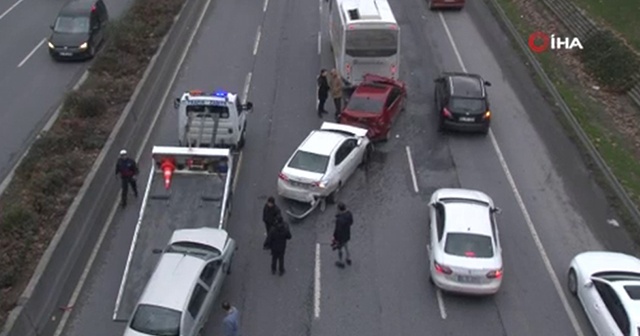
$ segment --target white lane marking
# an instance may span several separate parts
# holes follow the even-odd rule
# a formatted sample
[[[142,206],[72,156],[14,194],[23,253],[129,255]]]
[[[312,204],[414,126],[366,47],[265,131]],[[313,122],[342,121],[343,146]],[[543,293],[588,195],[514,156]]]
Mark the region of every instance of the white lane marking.
[[[620,226],[617,220],[615,219],[609,219],[608,218],[607,223],[615,227],[619,227]]]
[[[257,53],[259,46],[259,44],[261,36],[261,26],[258,26],[257,31],[256,38],[254,44],[253,53],[254,57]]]
[[[19,0],[15,3],[4,12],[1,14],[0,15],[0,19],[4,18],[7,15],[16,7],[22,2],[25,0]]]
[[[322,35],[321,30],[318,35],[318,55],[322,54],[321,53],[321,33]]]
[[[561,300],[563,307],[567,314],[575,331],[578,336],[583,336],[584,334],[572,309],[568,301],[546,251],[539,236],[514,180],[492,130],[490,130],[489,135],[493,146],[497,154],[500,163],[509,183],[513,193],[519,206],[531,235],[538,250],[547,271],[554,285],[554,287]],[[467,72],[466,68],[445,20],[440,11],[439,16],[460,65],[463,71]]]
[[[269,1],[270,0],[265,0],[264,3],[263,8],[263,12],[266,12],[268,7]]]
[[[243,104],[247,104],[246,103],[248,99],[248,95],[249,93],[252,76],[252,72],[249,72],[246,77],[243,89]]]
[[[446,309],[444,303],[443,296],[442,298],[442,293],[440,289],[436,289],[436,296],[438,303],[439,308],[442,320],[447,318]]]
[[[87,264],[89,266],[85,268],[76,286],[68,304],[64,312],[56,330],[55,331],[54,336],[60,336],[64,329],[85,283],[88,277],[88,275],[95,260],[106,235],[111,225],[119,203],[115,203],[110,213],[106,224],[100,234],[96,245],[93,249]]]
[[[406,152],[408,160],[409,166],[410,171],[412,179],[414,190],[417,194],[419,191],[416,174],[415,171],[411,153],[410,148],[409,146],[406,146]]]
[[[237,165],[235,169],[234,176],[233,174],[234,179],[232,188],[232,192],[235,192],[238,181],[238,177],[240,170],[240,169],[242,163],[243,155],[243,151],[240,151],[239,155],[238,156],[238,160]]]
[[[320,316],[320,310],[321,288],[321,269],[320,248],[320,244],[316,243],[315,263],[314,278],[314,315],[317,320]]]
[[[46,42],[46,38],[43,38],[32,50],[18,65],[17,67],[19,68],[23,66],[38,49]]]
[[[319,0],[319,11],[320,15],[322,15],[323,7],[323,1],[326,1],[324,0]]]
[[[172,89],[172,87],[180,71],[197,33],[203,21],[205,15],[210,5],[211,0],[207,0],[191,34],[181,56],[176,65],[168,86],[163,95],[162,100],[165,104]],[[157,110],[153,120],[138,151],[137,161],[139,161],[141,155],[149,140],[153,130],[165,105],[163,103]],[[116,301],[113,316],[114,321],[117,317],[120,302],[123,292],[131,257],[131,254],[127,261]],[[116,205],[118,204],[118,200],[116,200]],[[144,192],[147,193],[148,189]],[[134,240],[135,238],[135,232],[134,234]]]

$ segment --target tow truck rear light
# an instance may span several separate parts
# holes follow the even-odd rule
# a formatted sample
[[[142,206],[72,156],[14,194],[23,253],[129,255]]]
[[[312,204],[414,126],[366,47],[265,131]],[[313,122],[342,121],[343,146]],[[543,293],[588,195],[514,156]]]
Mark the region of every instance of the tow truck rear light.
[[[442,274],[446,274],[447,275],[452,274],[452,270],[448,267],[440,264],[434,261],[434,267],[437,272]]]
[[[445,107],[446,108],[443,108],[442,112],[443,116],[447,118],[451,118],[453,117],[450,111]]]
[[[284,181],[288,181],[289,180],[287,176],[285,174],[281,173],[279,173],[278,178]]]
[[[487,278],[492,279],[498,279],[502,277],[503,273],[503,269],[497,269],[499,270],[494,270],[487,273],[486,276]]]

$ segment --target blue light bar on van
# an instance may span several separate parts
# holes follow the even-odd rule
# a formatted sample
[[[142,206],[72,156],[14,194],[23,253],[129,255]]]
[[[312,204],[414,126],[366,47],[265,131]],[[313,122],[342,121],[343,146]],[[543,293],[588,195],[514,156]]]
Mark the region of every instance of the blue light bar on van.
[[[217,97],[227,97],[228,93],[228,92],[220,90],[217,91],[212,94]]]

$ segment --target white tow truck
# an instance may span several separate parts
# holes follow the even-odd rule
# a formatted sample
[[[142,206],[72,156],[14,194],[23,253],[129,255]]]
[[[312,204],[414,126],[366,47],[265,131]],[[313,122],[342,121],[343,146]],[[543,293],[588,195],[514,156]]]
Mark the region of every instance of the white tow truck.
[[[228,147],[239,151],[244,146],[247,123],[247,114],[253,111],[253,102],[241,102],[239,95],[224,91],[215,91],[210,93],[200,90],[191,90],[184,93],[173,102],[178,114],[179,138],[178,142],[180,146],[193,147]]]
[[[152,165],[134,233],[129,253],[116,302],[113,319],[117,321],[128,321],[138,301],[158,262],[160,255],[154,253],[154,249],[165,246],[176,230],[206,228],[225,231],[227,221],[231,211],[232,188],[234,177],[234,158],[229,148],[197,148],[154,146],[152,152]]]

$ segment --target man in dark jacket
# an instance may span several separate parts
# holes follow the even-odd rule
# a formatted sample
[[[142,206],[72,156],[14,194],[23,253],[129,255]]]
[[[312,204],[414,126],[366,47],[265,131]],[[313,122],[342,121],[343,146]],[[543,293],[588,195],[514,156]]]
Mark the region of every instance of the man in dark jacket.
[[[285,274],[284,263],[284,258],[287,242],[292,236],[289,229],[280,216],[279,216],[271,229],[267,238],[267,243],[271,251],[272,256],[271,269],[273,275],[276,271],[276,264],[278,265],[279,275]]]
[[[330,88],[329,83],[327,77],[327,70],[322,68],[320,74],[317,78],[317,86],[318,90],[317,94],[318,98],[318,103],[317,112],[319,117],[322,118],[322,114],[328,113],[324,107],[329,94]]]
[[[281,211],[275,203],[274,197],[270,196],[267,201],[263,209],[263,216],[262,218],[265,225],[267,235],[270,231],[270,230],[274,225],[278,216],[281,216]]]
[[[346,253],[346,264],[351,265],[350,253],[348,247],[348,243],[350,240],[350,229],[353,222],[353,217],[350,211],[348,211],[344,203],[338,203],[338,213],[336,214],[335,227],[333,237],[333,247],[338,250],[338,256],[339,260],[336,262],[336,266],[342,268],[346,267],[342,260],[343,256],[342,251],[344,249]]]
[[[136,177],[139,173],[137,165],[135,161],[127,156],[127,152],[124,148],[120,152],[120,156],[116,164],[116,176],[120,174],[121,180],[122,195],[121,198],[121,204],[123,208],[126,206],[127,200],[128,187],[131,186],[135,197],[137,198],[138,196]]]

